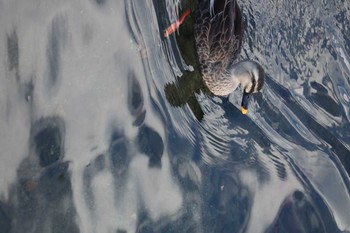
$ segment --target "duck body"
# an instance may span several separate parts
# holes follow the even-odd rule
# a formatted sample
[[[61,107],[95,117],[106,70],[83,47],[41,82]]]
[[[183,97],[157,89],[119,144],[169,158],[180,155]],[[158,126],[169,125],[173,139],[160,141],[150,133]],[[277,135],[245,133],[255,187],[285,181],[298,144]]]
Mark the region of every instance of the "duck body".
[[[194,34],[196,46],[200,67],[204,82],[210,91],[215,95],[225,96],[235,90],[241,81],[232,77],[232,66],[237,59],[241,51],[243,36],[243,25],[242,16],[236,0],[200,0],[196,10],[194,13]]]
[[[181,78],[183,84],[181,88],[173,88],[167,87],[168,91],[175,89],[180,93],[192,93],[191,97],[200,91],[213,95],[220,96],[226,96],[235,91],[240,84],[243,90],[241,107],[243,115],[247,113],[248,105],[251,94],[260,91],[263,87],[265,74],[261,65],[255,61],[249,60],[238,61],[241,52],[244,30],[242,16],[241,12],[236,0],[194,0],[183,0],[183,7],[192,11],[190,15],[189,20],[185,20],[183,26],[179,28],[179,32],[176,37],[182,57],[187,64],[191,64],[194,69],[193,71],[185,70]],[[178,107],[185,102],[188,102],[188,98],[172,98]],[[165,37],[169,36],[175,29],[174,23],[163,32]],[[178,26],[183,22],[183,16],[175,25]]]

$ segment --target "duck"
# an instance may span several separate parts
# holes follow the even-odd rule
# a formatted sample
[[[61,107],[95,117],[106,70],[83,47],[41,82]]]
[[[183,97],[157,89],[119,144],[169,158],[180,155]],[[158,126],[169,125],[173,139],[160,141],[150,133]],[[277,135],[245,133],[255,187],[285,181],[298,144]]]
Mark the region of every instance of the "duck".
[[[193,12],[189,9],[184,12],[177,21],[164,30],[164,37],[168,37],[176,31],[185,20],[187,16],[191,15],[193,19],[193,27],[195,46],[199,64],[200,73],[207,88],[213,95],[220,96],[228,96],[240,86],[243,90],[241,109],[242,114],[247,114],[249,100],[253,93],[261,91],[264,84],[265,76],[264,70],[258,62],[248,59],[237,61],[241,52],[244,34],[244,28],[241,10],[238,5],[237,0],[199,0],[197,5]]]

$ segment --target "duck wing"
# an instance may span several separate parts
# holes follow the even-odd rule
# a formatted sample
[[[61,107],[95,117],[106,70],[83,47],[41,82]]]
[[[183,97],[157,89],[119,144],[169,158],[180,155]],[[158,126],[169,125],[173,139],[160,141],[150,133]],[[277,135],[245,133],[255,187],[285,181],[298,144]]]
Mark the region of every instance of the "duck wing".
[[[200,62],[206,67],[215,64],[217,69],[225,69],[237,58],[240,53],[243,36],[243,24],[240,10],[236,0],[202,0],[199,4],[195,17],[195,35]]]

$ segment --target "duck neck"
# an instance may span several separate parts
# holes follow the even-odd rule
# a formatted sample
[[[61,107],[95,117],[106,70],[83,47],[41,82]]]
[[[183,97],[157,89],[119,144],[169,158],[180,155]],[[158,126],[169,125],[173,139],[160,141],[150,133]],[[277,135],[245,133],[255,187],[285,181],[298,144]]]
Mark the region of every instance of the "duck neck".
[[[249,61],[242,61],[232,65],[231,70],[232,77],[236,82],[238,81],[243,87],[248,86],[251,81],[251,75],[249,71]]]

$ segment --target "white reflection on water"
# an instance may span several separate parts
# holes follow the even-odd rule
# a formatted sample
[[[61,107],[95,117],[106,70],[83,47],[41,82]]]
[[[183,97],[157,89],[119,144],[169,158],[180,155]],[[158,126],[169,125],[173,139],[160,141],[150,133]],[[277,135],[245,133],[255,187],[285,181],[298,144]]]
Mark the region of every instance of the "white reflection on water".
[[[136,231],[138,213],[140,206],[144,207],[154,222],[162,217],[176,214],[181,206],[182,199],[180,190],[172,178],[167,153],[163,153],[162,168],[149,169],[147,156],[138,153],[133,144],[130,153],[134,153],[127,175],[124,190],[116,197],[116,187],[112,185],[115,178],[107,169],[98,173],[92,178],[90,186],[94,199],[93,207],[85,200],[84,173],[87,166],[100,154],[108,151],[111,125],[121,129],[128,141],[134,141],[138,131],[133,125],[133,116],[129,113],[127,103],[128,91],[128,74],[132,71],[139,77],[143,92],[148,93],[142,58],[126,26],[125,7],[122,1],[108,2],[101,8],[93,2],[77,1],[73,2],[21,1],[1,1],[0,17],[1,25],[0,35],[2,40],[0,51],[2,55],[1,70],[1,136],[0,145],[2,150],[0,187],[4,203],[8,198],[9,188],[17,179],[17,168],[22,160],[28,155],[28,141],[31,124],[42,117],[57,116],[63,119],[66,125],[64,159],[70,162],[74,206],[77,212],[76,222],[82,232],[109,232],[113,229],[122,229],[132,232]],[[147,111],[144,123],[150,125],[160,134],[164,142],[164,128],[157,115],[151,108],[147,97],[143,106]],[[7,56],[6,37],[11,37],[11,33],[15,33],[18,46],[19,62],[11,68]],[[45,169],[39,167],[34,156],[31,163],[38,177]],[[25,88],[29,84],[35,87],[26,97]],[[21,174],[26,179],[31,178]]]

